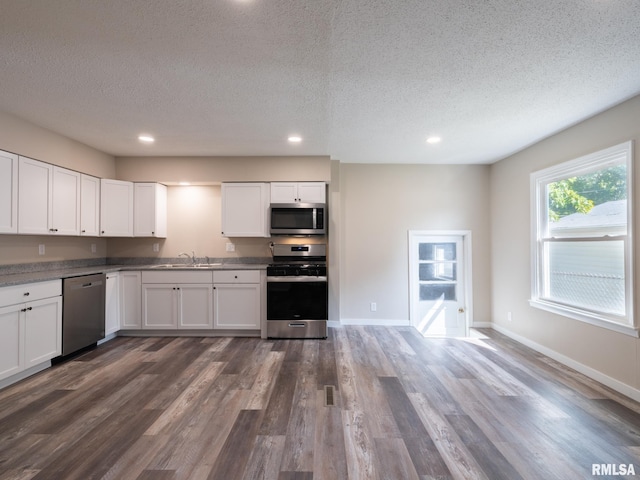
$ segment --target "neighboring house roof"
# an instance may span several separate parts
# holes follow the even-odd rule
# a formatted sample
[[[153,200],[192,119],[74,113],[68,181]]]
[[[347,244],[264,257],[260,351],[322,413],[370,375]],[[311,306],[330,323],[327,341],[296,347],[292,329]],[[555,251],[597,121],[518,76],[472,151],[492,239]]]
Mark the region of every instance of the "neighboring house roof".
[[[626,227],[627,221],[627,199],[623,200],[611,201],[594,206],[588,214],[578,213],[571,214],[564,217],[555,222],[550,223],[550,229],[553,231],[566,231],[576,229],[590,229],[588,228],[598,229],[616,227]]]

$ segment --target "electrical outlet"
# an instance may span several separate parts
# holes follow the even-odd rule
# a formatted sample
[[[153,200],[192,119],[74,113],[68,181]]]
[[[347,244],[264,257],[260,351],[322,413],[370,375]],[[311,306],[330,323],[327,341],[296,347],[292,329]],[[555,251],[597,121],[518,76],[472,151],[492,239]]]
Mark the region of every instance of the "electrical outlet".
[[[96,244],[91,244],[91,253],[96,253],[97,249]]]
[[[235,244],[228,242],[226,244],[226,252],[235,252]]]
[[[510,323],[512,320],[512,312],[509,311],[507,314],[507,319]]]
[[[45,245],[43,244],[39,244],[38,249],[39,256],[40,255],[45,255]]]
[[[375,302],[371,302],[370,305],[370,310],[373,312],[377,311],[377,303]]]
[[[153,252],[159,252],[159,243],[153,243]]]

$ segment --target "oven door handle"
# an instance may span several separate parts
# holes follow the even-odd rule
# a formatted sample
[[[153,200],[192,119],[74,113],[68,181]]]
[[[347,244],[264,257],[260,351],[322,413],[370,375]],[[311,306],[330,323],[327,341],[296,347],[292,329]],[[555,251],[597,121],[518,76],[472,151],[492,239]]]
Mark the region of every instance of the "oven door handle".
[[[327,276],[276,276],[278,277],[271,276],[266,277],[267,283],[292,283],[317,282],[327,282]]]

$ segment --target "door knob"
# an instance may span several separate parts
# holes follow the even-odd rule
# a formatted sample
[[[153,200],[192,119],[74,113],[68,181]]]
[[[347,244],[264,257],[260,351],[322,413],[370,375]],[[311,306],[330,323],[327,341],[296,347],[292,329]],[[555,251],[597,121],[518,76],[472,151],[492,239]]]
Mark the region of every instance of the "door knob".
[[[464,313],[465,311],[466,310],[462,307],[461,307],[459,308],[458,309],[458,313]]]

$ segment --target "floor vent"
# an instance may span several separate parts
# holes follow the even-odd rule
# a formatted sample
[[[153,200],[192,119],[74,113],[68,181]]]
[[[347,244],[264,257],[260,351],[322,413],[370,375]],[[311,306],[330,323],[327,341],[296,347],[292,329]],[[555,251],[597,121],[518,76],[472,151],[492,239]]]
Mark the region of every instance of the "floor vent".
[[[335,406],[335,399],[334,397],[335,387],[331,385],[325,385],[324,388],[324,392],[325,406]]]

